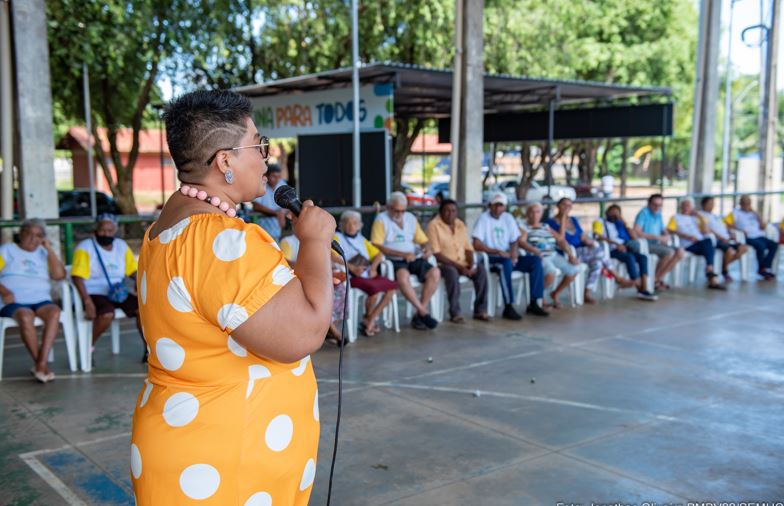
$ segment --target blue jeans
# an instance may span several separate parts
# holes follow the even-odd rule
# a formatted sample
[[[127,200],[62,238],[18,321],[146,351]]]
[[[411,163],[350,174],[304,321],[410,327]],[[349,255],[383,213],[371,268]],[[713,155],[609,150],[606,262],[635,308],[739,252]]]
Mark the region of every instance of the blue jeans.
[[[686,248],[686,251],[699,256],[703,256],[706,261],[706,272],[708,267],[713,266],[715,255],[715,247],[710,239],[706,238],[692,244]]]
[[[514,292],[512,289],[512,272],[515,270],[529,274],[531,297],[533,301],[543,298],[544,286],[544,276],[541,257],[529,255],[519,257],[516,264],[513,264],[511,259],[497,256],[489,256],[489,262],[493,271],[500,272],[500,278],[502,289],[503,298],[505,304],[514,304]]]
[[[771,268],[773,261],[779,245],[775,242],[765,237],[759,237],[751,239],[746,238],[746,243],[755,249],[760,269],[761,270],[767,270]]]
[[[630,280],[636,280],[643,276],[648,276],[648,260],[646,255],[628,250],[624,252],[616,250],[612,250],[610,254],[611,257],[620,261],[626,265]]]

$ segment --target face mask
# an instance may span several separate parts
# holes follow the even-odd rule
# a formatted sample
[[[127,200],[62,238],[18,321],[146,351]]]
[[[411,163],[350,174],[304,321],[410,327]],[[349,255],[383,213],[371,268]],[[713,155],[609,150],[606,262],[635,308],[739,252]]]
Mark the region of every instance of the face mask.
[[[96,235],[96,240],[99,245],[104,246],[108,246],[112,244],[114,240],[114,237],[108,236],[100,236]]]
[[[608,221],[612,223],[618,222],[617,221],[617,216],[611,216],[613,217],[608,217]]]

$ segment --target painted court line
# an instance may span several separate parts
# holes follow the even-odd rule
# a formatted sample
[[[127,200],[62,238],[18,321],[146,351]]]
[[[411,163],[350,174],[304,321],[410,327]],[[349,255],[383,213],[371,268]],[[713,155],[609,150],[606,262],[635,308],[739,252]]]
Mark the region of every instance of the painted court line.
[[[69,506],[87,506],[87,504],[78,497],[58,478],[45,466],[36,459],[35,456],[23,454],[19,457],[42,479],[58,493]]]
[[[480,396],[515,399],[573,407],[588,409],[606,412],[624,413],[648,416],[659,420],[670,421],[679,421],[674,417],[653,413],[593,404],[548,397],[532,396],[511,393],[459,388],[385,382],[372,382],[350,381],[344,380],[345,383],[383,388],[397,388],[473,395],[478,391]],[[321,380],[326,383],[336,383],[337,380],[326,380]]]
[[[118,434],[94,439],[54,448],[44,449],[19,454],[19,456],[35,473],[58,493],[69,506],[87,506],[87,504],[83,501],[48,468],[37,459],[37,455],[41,455],[66,450],[71,450],[90,445],[123,438],[130,438],[131,432],[126,432]]]

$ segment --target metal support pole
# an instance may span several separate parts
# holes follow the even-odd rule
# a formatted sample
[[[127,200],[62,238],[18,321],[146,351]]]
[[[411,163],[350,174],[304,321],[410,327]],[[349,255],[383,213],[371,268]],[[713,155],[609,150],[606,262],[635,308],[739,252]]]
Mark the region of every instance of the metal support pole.
[[[732,49],[733,31],[732,33],[734,10],[734,5],[737,0],[730,0],[730,7],[728,35],[727,59],[725,81],[724,127],[723,132],[722,158],[721,185],[720,214],[724,217],[724,194],[728,183],[729,169],[729,149],[731,129],[732,104],[731,95],[732,73]]]
[[[11,48],[10,15],[8,1],[0,0],[0,116],[0,155],[3,160],[3,170],[0,179],[0,216],[4,220],[13,220],[13,173],[14,161],[13,138],[13,82]]]
[[[777,99],[776,86],[778,66],[778,57],[780,9],[780,0],[771,0],[770,24],[767,28],[764,74],[764,78],[761,82],[763,92],[760,111],[760,160],[758,182],[758,189],[764,191],[772,189],[777,182],[773,180],[773,167],[776,144],[777,116]],[[758,200],[758,211],[764,220],[771,220],[771,198],[763,197]]]
[[[89,83],[89,75],[87,63],[83,62],[83,88],[84,104],[85,122],[87,133],[87,142],[88,144],[87,150],[89,182],[91,216],[94,220],[97,216],[97,209],[95,189],[95,175],[94,170],[93,147],[92,125],[91,118],[91,107]],[[100,139],[94,139],[95,142],[100,142]]]
[[[163,129],[162,118],[159,110],[159,140],[160,162],[160,170],[161,192],[161,206],[165,205],[165,181],[164,158],[164,154],[163,147],[164,143],[163,134]]]
[[[554,130],[555,120],[555,110],[557,102],[560,100],[560,88],[555,86],[555,92],[553,97],[549,100],[548,109],[548,128],[547,151],[547,162],[545,174],[545,181],[547,185],[547,196],[548,200],[551,200],[550,192],[553,181],[552,175],[553,157]]]
[[[358,0],[352,0],[352,77],[353,99],[353,200],[355,208],[362,206],[361,191],[360,152],[360,114],[359,71],[358,38]]]
[[[449,190],[450,198],[457,199],[458,185],[458,178],[460,150],[460,133],[462,106],[463,42],[463,10],[464,12],[463,0],[456,0],[455,5],[455,52],[453,68],[453,84],[451,108],[451,126],[450,138],[451,148],[450,171],[450,183]]]

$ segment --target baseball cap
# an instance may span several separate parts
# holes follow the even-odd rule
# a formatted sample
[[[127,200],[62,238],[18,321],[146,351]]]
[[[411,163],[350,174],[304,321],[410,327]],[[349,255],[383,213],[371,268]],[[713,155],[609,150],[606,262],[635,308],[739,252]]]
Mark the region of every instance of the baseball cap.
[[[508,198],[505,193],[500,192],[496,192],[498,193],[493,194],[490,200],[490,205],[497,204],[503,204],[504,206],[508,205]]]

